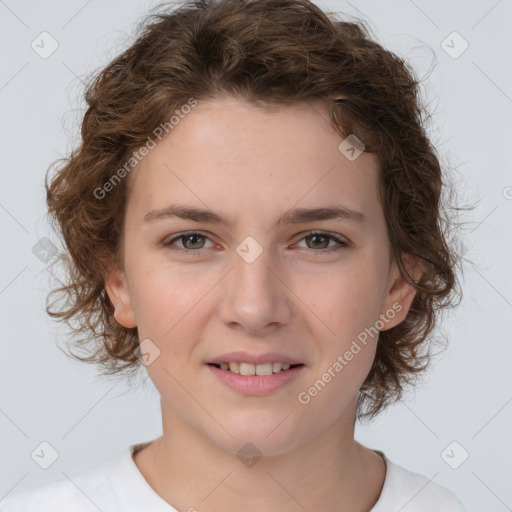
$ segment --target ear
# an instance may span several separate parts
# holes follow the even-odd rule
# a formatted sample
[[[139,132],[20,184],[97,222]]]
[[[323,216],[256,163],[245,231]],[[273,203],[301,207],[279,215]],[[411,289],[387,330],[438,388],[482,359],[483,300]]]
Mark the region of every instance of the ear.
[[[394,261],[390,270],[386,296],[382,307],[381,318],[385,319],[385,326],[380,331],[388,330],[402,322],[406,317],[416,294],[416,290],[413,285],[406,281],[401,274],[397,263]],[[421,277],[423,270],[421,261],[418,257],[404,253],[402,256],[402,261],[406,271],[413,281],[417,282]],[[393,310],[394,316],[389,313]]]
[[[109,275],[105,281],[105,288],[110,300],[115,308],[114,317],[118,323],[127,328],[132,328],[137,326],[134,310],[132,304],[131,297],[125,274],[122,270],[115,270]]]

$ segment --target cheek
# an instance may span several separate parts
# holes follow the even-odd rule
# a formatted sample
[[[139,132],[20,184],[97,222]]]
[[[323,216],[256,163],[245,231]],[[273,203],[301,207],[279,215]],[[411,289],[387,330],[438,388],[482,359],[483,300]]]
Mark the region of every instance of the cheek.
[[[149,338],[158,347],[159,355],[146,369],[150,378],[162,397],[167,398],[177,407],[185,411],[190,405],[190,396],[184,391],[183,386],[194,395],[200,392],[195,383],[190,377],[193,354],[198,342],[203,325],[200,317],[204,312],[204,306],[199,300],[206,295],[209,288],[200,281],[196,271],[195,274],[161,264],[141,276],[136,286],[136,306],[140,341]]]
[[[190,338],[185,334],[197,324],[197,315],[200,310],[200,300],[208,291],[207,286],[196,276],[191,276],[189,272],[163,265],[155,266],[150,271],[140,273],[133,283],[134,287],[134,306],[137,317],[140,339],[149,338],[153,340],[167,352],[175,350],[172,341]]]
[[[171,265],[163,260],[157,263],[151,262],[148,271],[139,273],[138,279],[134,281],[136,293],[136,310],[140,340],[149,339],[157,346],[160,352],[158,359],[147,368],[149,375],[161,393],[181,393],[180,388],[175,388],[176,383],[167,371],[180,382],[187,382],[191,392],[196,383],[190,381],[190,371],[199,370],[202,363],[197,353],[207,325],[214,311],[209,295],[217,282],[219,277],[213,274],[209,277],[199,271],[196,265],[183,266]]]
[[[381,293],[383,285],[380,270],[368,259],[359,258],[354,265],[348,265],[332,271],[322,280],[317,279],[310,283],[297,283],[295,289],[301,291],[297,294],[308,307],[306,309],[316,332],[320,335],[319,339],[325,339],[329,347],[338,350],[347,345],[367,328],[372,327],[379,318],[382,299]]]

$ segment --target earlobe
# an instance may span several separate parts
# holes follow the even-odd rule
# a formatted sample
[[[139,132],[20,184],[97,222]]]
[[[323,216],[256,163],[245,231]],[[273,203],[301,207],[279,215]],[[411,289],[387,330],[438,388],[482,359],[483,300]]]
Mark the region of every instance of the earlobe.
[[[381,315],[389,319],[382,330],[388,330],[402,322],[406,318],[416,293],[415,287],[406,280],[401,274],[398,265],[395,263],[390,274],[390,281],[388,284],[388,293],[385,299]],[[420,279],[423,270],[421,260],[417,257],[410,254],[403,254],[402,261],[406,271],[415,283]],[[393,310],[393,316],[387,314]]]
[[[130,292],[124,272],[120,270],[115,270],[105,281],[105,288],[110,300],[114,307],[114,318],[118,323],[127,328],[132,328],[137,326],[134,310],[132,304]]]

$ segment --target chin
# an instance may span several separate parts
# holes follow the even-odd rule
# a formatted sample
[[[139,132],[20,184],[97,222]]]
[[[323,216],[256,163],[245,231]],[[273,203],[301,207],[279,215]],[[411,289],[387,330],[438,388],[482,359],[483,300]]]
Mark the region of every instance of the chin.
[[[232,420],[222,424],[231,435],[222,430],[222,434],[217,433],[212,440],[218,447],[239,457],[243,457],[252,455],[256,457],[260,456],[275,456],[284,454],[294,449],[307,437],[303,423],[300,427],[291,421],[293,414],[283,421],[287,414],[267,415],[264,419],[260,411],[253,414],[247,414],[243,417],[239,417],[236,421]]]

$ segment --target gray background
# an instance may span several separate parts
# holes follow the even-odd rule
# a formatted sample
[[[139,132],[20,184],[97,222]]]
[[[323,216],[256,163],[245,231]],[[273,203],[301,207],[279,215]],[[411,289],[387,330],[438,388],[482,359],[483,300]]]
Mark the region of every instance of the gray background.
[[[449,348],[435,359],[426,378],[403,402],[390,408],[371,425],[357,426],[356,438],[369,447],[381,450],[394,462],[421,473],[454,490],[469,511],[499,512],[512,509],[512,445],[510,438],[512,419],[512,348],[508,321],[512,313],[512,280],[510,275],[512,202],[511,142],[512,130],[512,77],[510,54],[512,47],[512,4],[511,0],[453,1],[398,0],[385,1],[317,2],[321,7],[368,19],[380,42],[409,60],[424,78],[430,73],[423,92],[434,113],[430,132],[446,167],[451,169],[464,203],[477,202],[477,208],[463,218],[467,223],[464,240],[467,256],[476,265],[467,266],[462,284],[465,297],[457,310],[444,318],[441,334],[449,337]],[[157,437],[161,432],[158,396],[149,380],[130,386],[97,376],[93,367],[69,360],[57,347],[66,332],[46,316],[43,305],[50,278],[44,262],[32,250],[44,236],[57,243],[45,220],[43,177],[49,164],[72,149],[83,106],[81,78],[106,63],[129,44],[133,26],[157,2],[80,0],[58,1],[0,0],[0,156],[0,221],[2,244],[0,255],[0,318],[2,325],[0,428],[0,497],[67,476],[121,453],[128,445]],[[58,451],[58,459],[47,469],[40,468],[29,455],[45,440]],[[53,54],[44,60],[30,46],[43,30],[49,32],[59,45]],[[454,441],[458,443],[448,454],[453,466],[466,450],[470,457],[455,470],[447,464],[446,448]],[[455,30],[470,46],[455,59],[464,40],[448,36]]]

